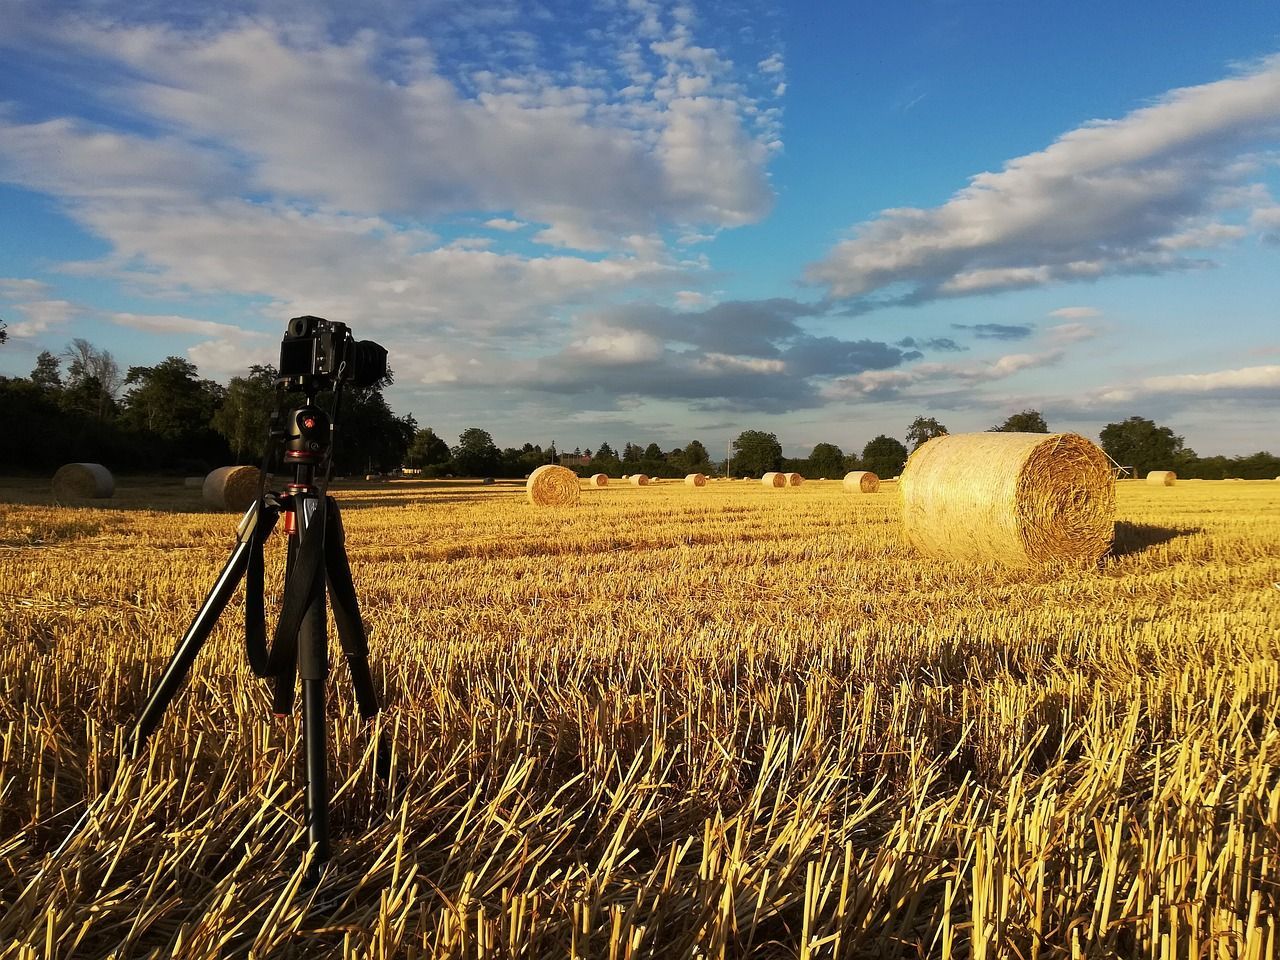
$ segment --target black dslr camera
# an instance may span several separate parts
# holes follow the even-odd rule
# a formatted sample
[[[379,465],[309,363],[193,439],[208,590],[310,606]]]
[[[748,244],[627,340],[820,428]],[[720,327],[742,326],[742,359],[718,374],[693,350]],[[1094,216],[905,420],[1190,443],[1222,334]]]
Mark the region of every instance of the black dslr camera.
[[[375,341],[355,341],[347,325],[313,316],[303,316],[290,319],[281,347],[278,382],[286,384],[289,389],[321,390],[341,382],[365,389],[376,384],[387,375],[387,350]]]

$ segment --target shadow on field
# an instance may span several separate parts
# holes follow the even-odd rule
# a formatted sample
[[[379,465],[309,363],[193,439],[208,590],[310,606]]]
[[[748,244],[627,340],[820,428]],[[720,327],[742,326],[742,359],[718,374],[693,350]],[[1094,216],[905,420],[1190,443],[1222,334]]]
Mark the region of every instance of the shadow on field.
[[[1169,542],[1179,537],[1200,533],[1203,529],[1196,527],[1171,527],[1122,521],[1118,521],[1115,525],[1114,539],[1111,554],[1117,558],[1143,552],[1148,548]]]

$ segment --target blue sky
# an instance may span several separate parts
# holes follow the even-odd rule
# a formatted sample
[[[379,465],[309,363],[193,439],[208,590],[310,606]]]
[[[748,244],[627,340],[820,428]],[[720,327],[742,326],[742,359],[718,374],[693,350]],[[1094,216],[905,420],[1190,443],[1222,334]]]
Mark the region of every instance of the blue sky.
[[[0,314],[10,325],[0,373],[25,375],[39,352],[84,336],[131,365],[182,354],[220,381],[274,356],[286,319],[307,312],[342,320],[388,347],[397,377],[391,404],[451,438],[471,424],[488,428],[500,445],[556,439],[562,447],[701,440],[714,450],[745,428],[774,430],[793,456],[824,440],[854,451],[879,432],[900,436],[916,414],[934,415],[955,431],[984,428],[1027,406],[1043,410],[1052,427],[1095,435],[1106,421],[1138,413],[1175,427],[1199,453],[1280,451],[1280,8],[1274,4],[924,3],[887,4],[382,2],[356,5],[277,0],[223,4],[214,13],[162,2],[17,2],[0,31]]]

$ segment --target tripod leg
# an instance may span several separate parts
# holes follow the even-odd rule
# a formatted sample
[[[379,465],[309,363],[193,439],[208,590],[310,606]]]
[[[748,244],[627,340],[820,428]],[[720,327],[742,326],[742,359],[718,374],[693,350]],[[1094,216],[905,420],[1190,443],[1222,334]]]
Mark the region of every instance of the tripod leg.
[[[161,678],[139,717],[128,741],[130,756],[137,757],[144,742],[154,730],[185,678],[187,673],[235,590],[248,565],[254,532],[260,520],[258,503],[246,512],[237,531],[238,539],[231,555],[202,606],[178,644]]]
[[[311,600],[304,615],[298,634],[297,668],[303,687],[302,720],[306,778],[306,819],[311,856],[308,872],[309,880],[317,880],[321,867],[330,857],[325,706],[325,688],[328,670],[326,615],[326,592],[322,569],[312,587]]]

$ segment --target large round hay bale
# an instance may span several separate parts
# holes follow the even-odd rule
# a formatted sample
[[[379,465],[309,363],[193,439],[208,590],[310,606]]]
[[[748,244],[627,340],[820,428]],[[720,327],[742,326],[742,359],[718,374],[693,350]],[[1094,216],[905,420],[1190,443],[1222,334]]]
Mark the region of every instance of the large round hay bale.
[[[1109,461],[1098,447],[1078,434],[986,433],[944,435],[927,441],[911,456],[901,476],[904,529],[909,542],[925,555],[961,560],[992,560],[1019,565],[1050,560],[1096,561],[1108,551],[1114,532],[1115,494]]]
[[[851,471],[846,474],[843,480],[843,486],[846,491],[861,493],[873,493],[878,492],[880,484],[879,477],[872,471]]]
[[[215,469],[205,477],[202,487],[202,495],[205,502],[216,509],[243,512],[256,500],[260,486],[260,471],[257,467],[241,465],[239,466],[226,466]]]
[[[684,479],[685,486],[696,487],[704,487],[707,483],[707,478],[704,474],[698,473],[694,473],[687,475]]]
[[[787,486],[786,474],[779,472],[767,472],[761,477],[761,482],[763,486],[771,488],[781,488]]]
[[[785,474],[787,486],[799,486],[803,484],[804,480],[803,476],[798,473],[790,472]]]
[[[636,474],[629,477],[629,482],[635,486],[645,486],[650,484],[650,476],[643,474]]]
[[[530,474],[526,484],[527,496],[530,503],[536,506],[572,506],[579,503],[581,495],[580,485],[577,475],[571,470],[565,467],[553,464],[546,464],[537,468]]]
[[[61,501],[111,498],[114,493],[114,480],[109,470],[103,465],[96,463],[70,463],[62,466],[56,471],[52,479],[52,491],[55,499]]]
[[[202,489],[205,477],[201,476],[184,478],[183,484],[184,488],[191,489]]]
[[[1155,470],[1149,472],[1146,478],[1146,482],[1151,485],[1168,486],[1172,486],[1176,481],[1176,472],[1167,470]]]
[[[595,473],[589,479],[589,485],[595,487],[603,487],[608,485],[609,478],[606,474],[600,473]]]

